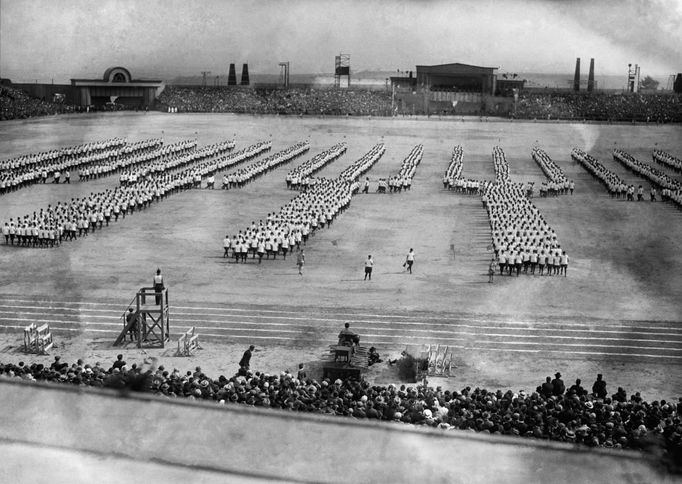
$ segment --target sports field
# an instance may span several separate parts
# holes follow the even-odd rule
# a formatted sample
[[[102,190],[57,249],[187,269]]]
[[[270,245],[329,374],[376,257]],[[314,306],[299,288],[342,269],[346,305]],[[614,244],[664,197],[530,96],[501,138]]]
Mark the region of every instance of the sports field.
[[[599,182],[569,158],[572,147],[584,149],[625,180],[648,189],[649,184],[614,161],[609,153],[615,145],[649,164],[654,146],[682,158],[682,127],[544,123],[472,120],[260,117],[218,114],[109,113],[0,123],[0,158],[118,136],[134,141],[161,136],[168,142],[198,136],[200,146],[234,137],[239,149],[260,140],[272,139],[274,152],[310,138],[310,153],[268,173],[240,190],[186,190],[87,237],[52,249],[25,249],[0,245],[0,320],[7,357],[20,341],[20,328],[31,320],[54,320],[55,333],[81,351],[94,348],[108,359],[114,350],[102,343],[116,338],[117,318],[140,287],[149,286],[156,267],[163,269],[174,309],[172,327],[180,331],[196,324],[210,349],[192,360],[210,367],[212,358],[223,359],[212,367],[235,369],[239,354],[225,356],[226,349],[254,343],[280,358],[269,365],[293,367],[292,361],[312,361],[335,336],[344,321],[350,321],[366,343],[392,355],[411,343],[448,344],[459,349],[458,365],[471,379],[459,379],[451,385],[529,386],[560,369],[567,383],[580,376],[590,385],[596,371],[614,384],[644,391],[646,396],[669,398],[682,393],[682,268],[682,213],[669,204],[612,200]],[[412,146],[422,142],[425,153],[408,193],[355,195],[348,210],[307,242],[304,275],[299,276],[293,259],[241,264],[222,258],[222,239],[275,212],[298,193],[286,189],[284,177],[291,168],[341,140],[347,142],[349,151],[318,174],[332,178],[382,140],[387,152],[367,175],[373,180],[396,173]],[[487,284],[487,265],[491,258],[489,225],[479,197],[443,191],[442,177],[456,143],[464,146],[464,178],[493,179],[492,148],[498,144],[506,152],[512,180],[541,182],[545,176],[529,155],[538,143],[577,185],[575,195],[533,200],[571,258],[567,277],[496,277],[494,284]],[[0,222],[76,197],[118,185],[117,175],[69,185],[36,185],[0,197]],[[406,274],[401,265],[410,246],[417,252],[413,275]],[[372,282],[363,281],[363,261],[371,253],[376,261]],[[184,360],[173,364],[184,369]],[[660,168],[678,179],[682,176]]]

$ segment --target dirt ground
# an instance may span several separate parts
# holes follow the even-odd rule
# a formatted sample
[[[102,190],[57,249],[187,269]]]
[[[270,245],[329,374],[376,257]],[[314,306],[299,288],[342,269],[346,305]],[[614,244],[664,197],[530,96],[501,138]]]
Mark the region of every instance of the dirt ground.
[[[310,155],[279,168],[240,190],[198,190],[182,193],[91,236],[48,251],[0,246],[0,297],[39,297],[73,301],[120,300],[123,307],[139,287],[149,285],[154,269],[161,266],[176,301],[230,304],[265,304],[284,308],[307,307],[365,309],[375,312],[427,311],[520,321],[547,318],[582,321],[665,321],[678,327],[682,318],[682,213],[668,204],[611,200],[602,186],[570,158],[570,148],[579,147],[599,158],[607,168],[648,191],[648,185],[609,157],[615,145],[648,162],[654,145],[682,158],[682,126],[593,125],[471,120],[261,117],[215,114],[109,113],[0,123],[0,158],[117,136],[133,141],[163,135],[168,142],[197,135],[201,145],[235,136],[239,148],[271,136],[274,152],[309,137],[311,145]],[[415,144],[424,143],[424,155],[409,193],[355,196],[349,210],[307,244],[305,276],[299,278],[293,260],[236,265],[222,258],[222,238],[266,217],[297,194],[287,190],[283,177],[293,166],[341,140],[348,142],[348,153],[321,171],[320,176],[333,177],[381,140],[387,145],[386,154],[368,174],[372,181],[398,171],[401,161]],[[532,145],[540,144],[576,184],[575,195],[534,201],[571,257],[568,278],[497,278],[494,284],[487,284],[490,236],[486,214],[478,199],[442,191],[441,179],[456,143],[464,147],[464,177],[493,178],[491,151],[498,144],[505,150],[513,179],[542,181],[544,175],[530,157]],[[452,387],[473,386],[496,388],[532,389],[559,368],[568,384],[578,375],[589,385],[596,373],[603,373],[615,392],[615,385],[640,390],[649,398],[670,398],[682,394],[680,363],[611,358],[563,358],[539,354],[464,351],[457,358],[458,375],[441,383]],[[70,198],[116,186],[117,176],[84,183],[36,186],[0,197],[0,222]],[[165,365],[185,370],[200,366],[208,373],[232,375],[245,344],[206,341],[198,356],[179,360],[166,351],[149,351]],[[300,361],[316,373],[325,344],[308,344],[303,347],[267,344],[254,355],[253,367],[270,373],[295,368]],[[112,361],[119,350],[83,335],[61,339],[59,351],[67,360]],[[15,351],[20,339],[16,331],[0,334],[3,361],[51,361],[51,357],[30,357]],[[371,380],[383,383],[398,381],[394,368],[383,364],[367,373]],[[400,266],[410,246],[416,250],[415,274],[407,276]],[[369,253],[376,259],[373,282],[362,282],[363,261]],[[138,349],[125,350],[129,361],[140,361],[145,355]],[[384,356],[398,356],[399,346],[379,348]]]

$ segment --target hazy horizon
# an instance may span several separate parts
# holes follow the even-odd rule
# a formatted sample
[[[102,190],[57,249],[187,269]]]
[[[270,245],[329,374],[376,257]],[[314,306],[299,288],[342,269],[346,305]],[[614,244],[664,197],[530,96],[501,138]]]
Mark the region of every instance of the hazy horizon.
[[[106,68],[121,65],[131,70],[133,77],[167,79],[210,71],[212,76],[226,74],[230,63],[236,63],[238,75],[246,62],[252,75],[278,74],[280,61],[290,61],[292,73],[321,74],[333,72],[334,57],[341,52],[351,54],[351,71],[410,71],[418,64],[460,63],[499,67],[499,72],[573,73],[576,58],[580,56],[585,74],[591,57],[595,58],[598,75],[627,75],[627,63],[640,64],[642,74],[661,79],[682,69],[682,2],[663,0],[640,2],[636,0],[571,1],[545,0],[462,1],[414,0],[365,2],[358,0],[229,1],[133,0],[0,0],[0,76],[21,82],[68,82],[72,78],[100,78]]]

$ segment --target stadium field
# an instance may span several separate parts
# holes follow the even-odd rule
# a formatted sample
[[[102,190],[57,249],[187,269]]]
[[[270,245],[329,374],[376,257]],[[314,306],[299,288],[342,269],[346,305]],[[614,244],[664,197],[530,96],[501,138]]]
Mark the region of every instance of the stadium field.
[[[4,343],[17,342],[24,320],[51,318],[40,311],[64,309],[62,333],[76,338],[115,337],[116,318],[141,286],[150,286],[155,268],[162,268],[177,316],[172,326],[184,328],[202,321],[212,343],[243,347],[253,337],[258,345],[317,349],[332,340],[344,321],[351,321],[367,343],[391,350],[413,343],[443,343],[462,348],[460,366],[469,368],[482,384],[517,385],[511,361],[525,363],[538,379],[571,361],[578,368],[598,373],[608,364],[612,370],[626,367],[632,388],[681,393],[682,379],[665,368],[682,362],[682,213],[671,204],[612,200],[602,185],[569,157],[572,147],[582,148],[631,184],[643,185],[648,199],[649,183],[613,160],[610,152],[615,146],[650,164],[653,147],[682,158],[682,126],[541,123],[473,120],[263,117],[218,114],[110,113],[103,115],[63,116],[0,123],[0,159],[118,136],[134,141],[161,136],[169,142],[198,136],[199,146],[235,137],[237,150],[260,140],[272,139],[273,153],[308,138],[312,147],[306,155],[279,167],[241,189],[189,190],[175,195],[87,237],[48,250],[0,246],[0,325],[6,328]],[[567,277],[498,277],[489,285],[486,271],[492,255],[488,218],[479,198],[443,190],[442,178],[455,145],[464,147],[464,178],[494,179],[491,151],[496,144],[506,152],[512,180],[541,182],[545,176],[529,155],[536,143],[576,182],[576,194],[533,200],[571,258]],[[222,257],[222,239],[275,212],[298,193],[286,189],[285,176],[291,168],[341,140],[349,144],[347,153],[323,169],[318,176],[334,177],[378,142],[386,143],[386,154],[367,174],[373,183],[369,194],[354,196],[349,209],[307,242],[304,276],[298,276],[294,257],[241,264]],[[87,182],[74,181],[71,185],[35,185],[0,197],[0,223],[54,204],[118,185],[118,175]],[[377,179],[397,172],[408,151],[421,142],[425,151],[408,193],[374,194]],[[405,273],[401,264],[411,246],[417,252],[413,275]],[[363,281],[363,261],[371,253],[376,263],[372,281]],[[540,359],[553,365],[544,371],[535,366]],[[480,369],[493,360],[497,366],[487,373]],[[243,325],[232,332],[225,330],[232,323]],[[99,323],[103,332],[86,334]],[[682,176],[657,166],[680,181]],[[562,370],[568,383],[574,375]],[[67,318],[69,307],[79,310]],[[594,375],[582,373],[584,383]]]

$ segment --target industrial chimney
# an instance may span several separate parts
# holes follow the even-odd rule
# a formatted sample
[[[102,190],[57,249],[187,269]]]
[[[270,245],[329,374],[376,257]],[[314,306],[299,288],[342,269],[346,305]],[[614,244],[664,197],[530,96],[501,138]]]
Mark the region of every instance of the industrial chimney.
[[[573,90],[577,92],[578,91],[580,90],[580,58],[576,58],[576,63]]]
[[[589,92],[593,92],[594,88],[594,58],[590,58],[590,65],[588,78],[587,91]]]
[[[233,86],[237,85],[236,72],[234,63],[231,63],[229,67],[228,80],[228,86]]]

